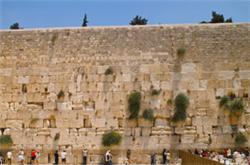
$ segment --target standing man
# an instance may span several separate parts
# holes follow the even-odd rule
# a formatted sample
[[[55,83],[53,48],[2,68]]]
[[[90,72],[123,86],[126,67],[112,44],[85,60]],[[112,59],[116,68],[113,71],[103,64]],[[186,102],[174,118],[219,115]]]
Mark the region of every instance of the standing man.
[[[54,155],[55,161],[55,165],[57,165],[58,164],[59,156],[57,149]]]
[[[67,153],[64,149],[62,153],[61,152],[62,164],[65,164],[66,165],[66,157]]]
[[[170,165],[171,165],[170,159],[171,159],[170,155],[171,156],[169,151],[168,150],[166,154],[167,158],[167,163]]]
[[[31,164],[34,164],[36,156],[36,153],[33,149],[31,152]]]
[[[13,160],[13,156],[10,150],[7,152],[8,165],[9,164],[10,165],[11,163],[12,158]]]
[[[129,148],[127,151],[127,158],[129,163],[130,163],[130,159],[131,151]]]
[[[84,146],[83,153],[83,165],[87,165],[87,155],[88,151]]]
[[[151,165],[154,165],[155,163],[155,157],[156,153],[152,153],[151,156]]]

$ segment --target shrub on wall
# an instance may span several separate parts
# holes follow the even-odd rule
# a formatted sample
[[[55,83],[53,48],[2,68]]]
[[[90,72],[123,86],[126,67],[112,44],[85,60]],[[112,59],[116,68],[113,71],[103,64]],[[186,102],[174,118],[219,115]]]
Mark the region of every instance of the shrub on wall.
[[[0,138],[0,144],[12,144],[13,143],[12,139],[10,135],[1,135]]]
[[[159,95],[159,91],[155,89],[154,89],[151,94],[152,96],[155,95]]]
[[[103,134],[102,141],[102,145],[105,146],[119,145],[121,143],[122,137],[119,133],[113,131],[111,132],[107,132]]]
[[[184,48],[180,48],[177,50],[177,54],[179,57],[183,57],[183,56],[185,53],[185,49]]]
[[[59,133],[58,135],[57,133],[54,137],[54,141],[57,141],[60,137]]]
[[[171,119],[172,122],[177,123],[181,120],[184,121],[186,120],[187,114],[186,110],[189,104],[189,100],[188,99],[184,94],[180,93],[175,99],[175,113],[173,117]]]
[[[170,98],[167,102],[168,105],[172,105],[172,100]]]
[[[220,103],[220,108],[224,107],[222,106],[227,107],[229,101],[229,97],[225,95],[221,98]]]
[[[64,97],[65,94],[64,93],[61,89],[60,91],[57,95],[58,99],[62,97]]]
[[[248,141],[245,135],[241,134],[237,135],[237,136],[235,140],[236,143],[240,143],[241,144],[247,142],[248,142]]]
[[[149,121],[152,122],[154,121],[154,116],[152,110],[148,109],[145,109],[143,112],[142,116],[144,119]]]
[[[113,74],[113,70],[110,68],[109,68],[105,71],[105,75],[112,74]]]
[[[231,117],[232,116],[237,116],[237,117],[241,116],[241,115],[244,111],[244,106],[242,102],[243,101],[238,100],[234,101],[229,107]]]
[[[35,123],[38,119],[39,118],[35,118],[31,120],[30,123],[31,124]]]
[[[131,114],[130,113],[129,119],[138,119],[139,112],[140,110],[141,100],[141,96],[140,92],[134,92],[136,93],[131,93],[128,100],[129,107],[128,108]]]

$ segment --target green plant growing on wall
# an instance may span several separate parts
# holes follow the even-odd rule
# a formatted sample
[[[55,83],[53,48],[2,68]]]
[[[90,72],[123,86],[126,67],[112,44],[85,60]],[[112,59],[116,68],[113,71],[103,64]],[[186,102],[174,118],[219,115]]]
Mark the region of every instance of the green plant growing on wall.
[[[186,110],[189,105],[189,101],[187,97],[184,94],[180,93],[175,99],[175,113],[173,117],[171,119],[172,122],[177,123],[181,120],[184,121],[186,120],[187,114]]]
[[[38,118],[35,118],[31,120],[30,123],[31,124],[35,123],[36,121],[37,123]]]
[[[113,74],[113,70],[109,67],[105,72],[105,75],[112,74]]]
[[[151,94],[152,96],[155,95],[159,95],[159,91],[155,89],[154,89]]]
[[[57,95],[57,98],[60,99],[60,98],[65,96],[64,92],[61,90],[60,91]]]
[[[235,142],[238,143],[242,144],[246,142],[248,142],[248,141],[247,137],[243,134],[238,134],[236,137]]]
[[[60,134],[56,134],[54,137],[54,141],[56,141],[60,138]]]
[[[169,99],[168,98],[167,105],[172,105],[172,101],[173,100]]]
[[[237,100],[235,101],[229,106],[230,114],[232,116],[237,116],[237,117],[241,116],[244,111],[244,106],[242,102],[243,101]]]
[[[209,138],[209,144],[213,143],[212,142],[212,138],[210,136]]]
[[[70,91],[68,95],[70,98],[72,95],[72,93]]]
[[[54,44],[57,38],[57,37],[58,36],[54,35],[51,40],[53,44]]]
[[[119,145],[121,143],[122,137],[119,133],[113,131],[111,132],[107,132],[103,134],[102,139],[102,145],[105,146]]]
[[[10,135],[1,135],[0,138],[0,144],[12,144],[13,143],[12,139]]]
[[[179,57],[183,57],[186,51],[184,48],[180,48],[177,50],[177,54]]]
[[[140,111],[141,100],[141,96],[140,92],[134,92],[136,93],[131,93],[128,100],[128,104],[129,104],[128,108],[131,114],[130,113],[129,119],[136,119],[138,120],[139,111]]]
[[[145,109],[143,112],[142,116],[144,119],[149,121],[152,122],[154,121],[154,117],[153,113],[151,109]]]
[[[228,93],[228,97],[229,96],[231,101],[233,101],[236,96],[234,92],[232,92],[232,91]]]
[[[226,110],[228,107],[229,97],[225,95],[221,98],[220,103],[220,108],[224,107]]]

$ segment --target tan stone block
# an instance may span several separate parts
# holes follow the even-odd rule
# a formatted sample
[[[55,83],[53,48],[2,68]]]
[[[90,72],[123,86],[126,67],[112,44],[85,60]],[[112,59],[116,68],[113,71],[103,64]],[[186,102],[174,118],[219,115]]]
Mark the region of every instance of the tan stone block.
[[[22,127],[22,120],[5,120],[6,122],[5,123],[5,127],[8,128],[14,128],[21,129]]]
[[[75,137],[61,136],[60,137],[58,143],[60,145],[71,145],[75,144]]]
[[[106,119],[104,118],[100,118],[98,119],[91,119],[92,127],[95,128],[104,128],[106,124],[105,125]]]
[[[155,120],[155,124],[156,128],[158,126],[167,126],[169,124],[165,118],[156,118]]]
[[[146,120],[143,118],[139,118],[138,121],[138,126],[143,127],[153,126],[153,122],[151,122],[147,120]]]
[[[114,128],[114,129],[117,129],[118,128],[118,119],[108,119],[106,120],[106,123],[105,123],[107,128]],[[107,124],[106,124],[107,123]]]
[[[131,91],[133,87],[133,83],[131,82],[124,82],[124,91]]]
[[[97,73],[100,74],[104,74],[109,67],[110,66],[98,66],[98,70]]]
[[[181,143],[189,143],[190,144],[194,143],[195,135],[187,135],[185,134],[181,136]]]
[[[181,67],[181,72],[184,73],[196,72],[196,64],[194,63],[184,63],[186,64],[182,64]]]
[[[123,79],[123,82],[130,82],[131,80],[131,74],[124,74],[122,75]]]
[[[3,100],[1,101],[6,102],[12,102],[13,101],[12,96],[12,94],[10,93],[7,93],[3,94],[3,98],[2,96]]]
[[[132,127],[136,127],[137,125],[137,123],[135,119],[131,119],[131,120],[126,119],[125,122],[125,123],[124,127],[127,128]]]
[[[163,67],[165,66],[158,63],[154,63],[156,64],[150,64],[149,67],[149,71],[150,73],[154,73],[167,72],[167,68],[165,67]]]
[[[18,83],[21,84],[28,84],[29,82],[29,76],[18,76]]]
[[[151,132],[151,127],[141,127],[142,136],[150,136]]]
[[[104,91],[107,92],[111,92],[112,88],[111,87],[111,83],[105,82],[104,85]]]
[[[139,71],[140,73],[149,74],[150,73],[149,70],[149,66],[147,65],[141,65]]]

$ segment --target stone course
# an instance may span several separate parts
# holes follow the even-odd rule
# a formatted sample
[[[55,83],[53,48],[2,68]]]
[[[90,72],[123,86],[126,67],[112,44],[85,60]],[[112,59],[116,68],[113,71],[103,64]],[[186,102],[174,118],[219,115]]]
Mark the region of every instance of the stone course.
[[[89,150],[88,162],[95,163],[101,160],[107,149],[111,149],[115,157],[114,162],[118,162],[118,157],[124,157],[129,148],[132,152],[131,159],[132,163],[149,163],[150,159],[149,155],[153,152],[160,154],[164,148],[173,151],[180,149],[220,149],[225,146],[232,148],[238,147],[234,142],[236,133],[232,127],[237,126],[240,132],[244,133],[250,142],[250,110],[249,106],[250,98],[250,23],[232,23],[224,24],[149,25],[143,26],[56,28],[44,29],[0,30],[0,133],[4,135],[10,134],[13,140],[13,146],[9,147],[16,153],[22,148],[26,152],[26,159],[32,149],[42,150],[41,163],[52,163],[54,150],[68,149],[68,162],[73,163],[75,159],[74,155],[78,155],[77,162],[82,163],[82,149],[84,144]],[[233,91],[237,97],[243,98],[246,109],[240,120],[235,122],[233,126],[228,113],[219,108],[219,98]],[[169,99],[173,100],[180,93],[184,93],[189,99],[188,117],[186,121],[176,124],[171,123],[170,119],[174,113],[174,105],[166,104]],[[129,93],[139,91],[142,96],[141,110],[138,122],[127,119],[129,115],[127,102]],[[101,139],[104,132],[113,130],[119,132],[124,137],[120,146],[107,147],[102,146]],[[156,120],[152,123],[141,118],[142,113],[145,108],[152,108]],[[183,57],[178,56],[176,50],[180,48],[184,48],[186,52]],[[159,96],[151,96],[152,89],[160,90]],[[64,91],[64,96],[58,99],[58,92]],[[61,135],[58,141],[53,140],[56,134]],[[112,74],[104,74],[108,68],[112,70]],[[36,119],[35,123],[31,123],[32,119]],[[211,136],[212,144],[208,143]],[[246,143],[243,147],[250,144]]]

